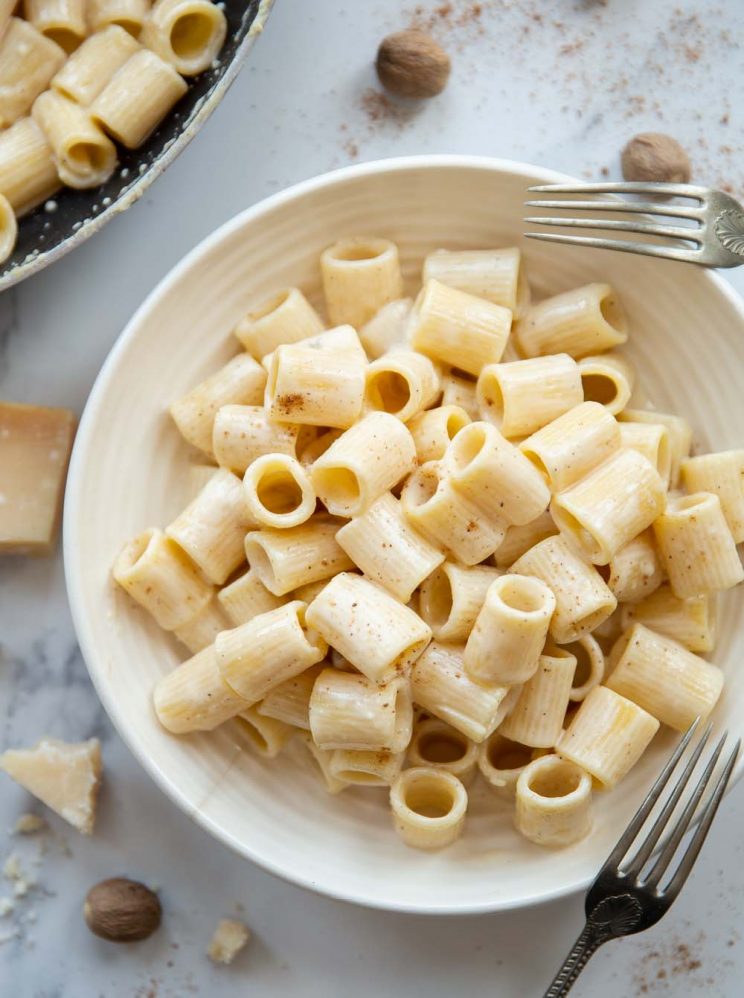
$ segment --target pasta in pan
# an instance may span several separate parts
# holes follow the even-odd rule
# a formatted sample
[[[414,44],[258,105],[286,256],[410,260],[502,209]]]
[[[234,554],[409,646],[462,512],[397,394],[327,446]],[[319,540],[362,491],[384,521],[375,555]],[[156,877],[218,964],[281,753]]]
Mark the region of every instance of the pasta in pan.
[[[595,798],[624,779],[662,725],[679,731],[713,711],[725,681],[721,668],[702,657],[716,646],[715,595],[744,579],[736,544],[744,539],[744,450],[690,456],[690,429],[684,418],[631,406],[636,373],[620,350],[630,327],[616,291],[597,283],[532,304],[520,250],[437,251],[425,257],[422,293],[406,300],[396,245],[383,238],[339,239],[321,258],[325,311],[295,286],[258,300],[232,330],[244,351],[170,406],[173,423],[198,455],[199,492],[165,530],[147,529],[125,545],[114,566],[114,580],[191,654],[154,687],[154,710],[165,730],[180,736],[229,724],[266,763],[293,744],[305,745],[328,793],[377,787],[387,791],[393,826],[407,846],[428,850],[448,846],[464,834],[474,781],[484,782],[492,806],[510,810],[516,831],[543,849],[569,846],[591,833]]]
[[[30,211],[63,186],[83,190],[101,185],[110,178],[117,164],[116,141],[130,150],[140,147],[189,88],[185,79],[210,68],[224,42],[228,26],[222,5],[211,0],[117,0],[23,0],[22,4],[0,0],[0,197],[4,198],[0,220],[0,265],[12,255],[17,241],[16,218]],[[6,200],[14,216],[10,221]]]

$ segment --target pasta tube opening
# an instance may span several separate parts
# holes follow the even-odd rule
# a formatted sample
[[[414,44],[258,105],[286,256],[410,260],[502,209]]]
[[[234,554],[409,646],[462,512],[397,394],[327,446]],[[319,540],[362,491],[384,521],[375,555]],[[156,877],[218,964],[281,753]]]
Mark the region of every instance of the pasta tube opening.
[[[420,766],[443,770],[452,773],[467,785],[473,777],[477,763],[478,751],[477,745],[451,726],[437,719],[429,719],[421,722],[415,730],[408,751],[408,764],[413,767]]]
[[[369,374],[367,381],[367,402],[372,408],[396,415],[407,406],[411,398],[411,390],[408,380],[399,372],[388,369],[383,369]]]
[[[556,757],[545,756],[535,761],[526,774],[525,783],[528,790],[538,796],[546,798],[564,798],[576,793],[584,781],[590,779],[574,765]]]
[[[446,771],[423,767],[416,767],[403,771],[391,788],[390,799],[396,829],[406,844],[415,848],[428,849],[440,848],[453,842],[461,833],[467,806],[467,792],[459,779]]]
[[[143,29],[142,41],[162,58],[171,63],[178,72],[184,75],[196,75],[209,67],[223,44],[227,30],[227,23],[224,12],[219,5],[203,0],[159,0],[154,5],[150,16]]]
[[[275,527],[287,527],[296,526],[308,520],[315,513],[316,499],[308,475],[296,459],[284,454],[269,454],[258,458],[247,469],[244,479],[244,490],[248,511],[260,524]]]
[[[340,241],[325,251],[324,256],[329,259],[339,263],[356,263],[362,261],[372,261],[380,258],[390,251],[391,244],[387,240],[377,239],[347,239]]]

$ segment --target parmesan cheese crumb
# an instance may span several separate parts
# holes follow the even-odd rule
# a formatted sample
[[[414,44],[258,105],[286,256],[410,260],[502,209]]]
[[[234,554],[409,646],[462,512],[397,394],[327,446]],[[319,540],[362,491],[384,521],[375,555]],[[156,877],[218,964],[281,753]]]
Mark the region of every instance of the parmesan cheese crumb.
[[[221,919],[216,928],[207,950],[208,955],[215,963],[231,964],[240,951],[245,947],[250,938],[250,931],[242,922],[231,919]]]

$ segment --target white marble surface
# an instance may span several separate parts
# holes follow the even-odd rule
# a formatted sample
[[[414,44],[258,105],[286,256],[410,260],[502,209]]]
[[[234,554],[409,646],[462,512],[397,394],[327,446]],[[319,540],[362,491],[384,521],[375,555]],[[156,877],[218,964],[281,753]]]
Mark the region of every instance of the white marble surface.
[[[82,408],[100,364],[134,308],[185,251],[236,211],[293,182],[357,159],[425,152],[470,152],[522,159],[589,176],[618,173],[618,150],[629,136],[643,129],[670,129],[691,149],[697,179],[742,190],[744,171],[736,163],[744,128],[739,45],[744,37],[744,12],[739,0],[487,0],[483,4],[422,2],[423,9],[445,8],[432,19],[455,61],[452,82],[443,96],[414,113],[387,114],[366,92],[374,83],[370,62],[380,36],[409,23],[413,9],[392,0],[277,0],[276,10],[245,71],[209,124],[142,203],[60,264],[0,299],[0,397]],[[87,842],[52,817],[52,835],[20,840],[8,831],[32,802],[6,779],[0,783],[0,863],[14,850],[38,882],[0,922],[0,936],[17,935],[0,945],[0,994],[21,998],[220,995],[342,996],[493,995],[505,998],[538,997],[580,927],[582,900],[576,897],[521,913],[458,919],[402,916],[363,910],[314,896],[274,879],[211,840],[170,804],[140,770],[102,712],[75,644],[60,560],[0,562],[0,746],[28,743],[45,733],[75,739],[97,734],[103,741],[107,773],[96,836]],[[741,995],[744,949],[737,930],[744,917],[744,786],[732,791],[684,895],[660,927],[641,937],[610,945],[594,959],[575,990],[578,997],[630,998],[639,995]],[[143,945],[118,948],[91,937],[80,919],[81,897],[98,878],[124,873],[160,886],[166,915],[163,930]],[[242,905],[255,935],[251,948],[232,968],[213,968],[203,950],[216,919]],[[0,897],[13,887],[0,878]]]

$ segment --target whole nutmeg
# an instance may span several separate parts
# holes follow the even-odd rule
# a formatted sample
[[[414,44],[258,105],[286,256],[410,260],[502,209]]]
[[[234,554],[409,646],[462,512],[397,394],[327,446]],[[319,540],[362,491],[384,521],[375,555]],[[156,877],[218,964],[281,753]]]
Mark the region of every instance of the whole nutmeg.
[[[132,942],[142,940],[150,936],[160,926],[162,910],[159,899],[155,893],[141,883],[124,878],[112,878],[99,882],[90,889],[84,902],[83,913],[88,926],[93,933],[107,940],[117,942]]]
[[[640,134],[631,139],[622,151],[621,161],[623,177],[627,181],[642,181],[680,183],[688,183],[691,175],[691,166],[687,154],[681,145],[673,138],[665,134],[648,132]]]
[[[449,56],[428,34],[414,29],[392,34],[383,39],[378,49],[376,67],[379,80],[387,90],[401,97],[420,99],[433,97],[443,91],[449,77],[451,66]]]

